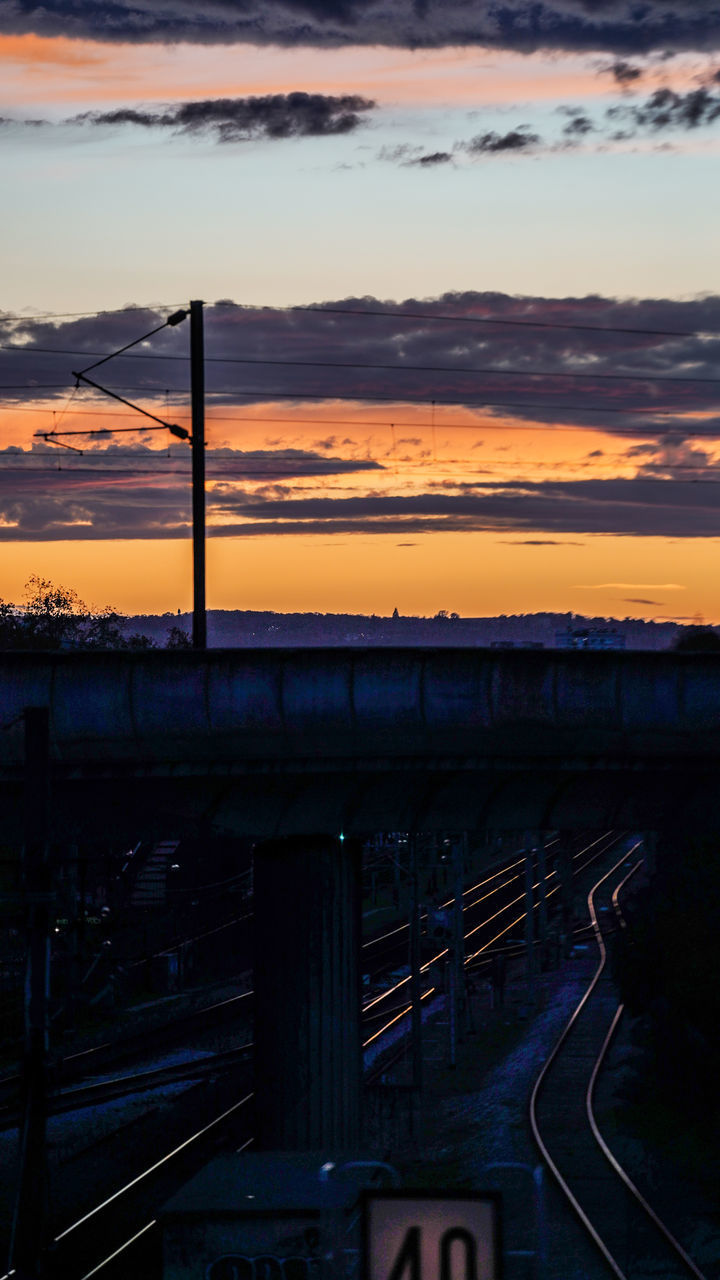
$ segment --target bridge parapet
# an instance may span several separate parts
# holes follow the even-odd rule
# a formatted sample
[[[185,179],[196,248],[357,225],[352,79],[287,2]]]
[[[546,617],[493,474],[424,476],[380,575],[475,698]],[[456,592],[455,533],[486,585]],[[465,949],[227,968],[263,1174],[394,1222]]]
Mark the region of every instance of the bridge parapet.
[[[648,653],[501,652],[476,649],[330,649],[180,651],[35,654],[6,654],[0,657],[0,724],[9,724],[28,705],[50,706],[52,749],[58,763],[90,768],[122,761],[128,768],[195,768],[254,760],[289,769],[303,761],[351,762],[378,756],[387,761],[485,756],[560,758],[615,755],[625,757],[699,756],[720,755],[720,656]],[[0,735],[0,770],[13,772],[22,760],[22,725]]]

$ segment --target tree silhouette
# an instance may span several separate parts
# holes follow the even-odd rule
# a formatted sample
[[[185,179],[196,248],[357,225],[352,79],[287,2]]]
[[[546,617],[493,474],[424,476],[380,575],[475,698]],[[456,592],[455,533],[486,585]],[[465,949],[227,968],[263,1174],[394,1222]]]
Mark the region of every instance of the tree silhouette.
[[[679,631],[672,647],[675,652],[720,652],[720,638],[714,628],[710,626],[691,625]]]
[[[89,608],[74,589],[61,586],[37,575],[32,575],[25,584],[24,603],[19,608],[0,600],[0,649],[19,649],[42,650],[151,648],[156,646],[150,638],[138,634],[125,636],[123,616],[109,606],[98,609]]]

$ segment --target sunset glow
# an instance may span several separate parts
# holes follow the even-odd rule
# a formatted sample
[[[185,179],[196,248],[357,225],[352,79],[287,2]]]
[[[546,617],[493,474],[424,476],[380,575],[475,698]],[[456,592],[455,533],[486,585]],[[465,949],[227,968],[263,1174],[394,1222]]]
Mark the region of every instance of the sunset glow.
[[[536,41],[519,21],[503,29],[482,9],[487,39],[463,37],[461,8],[402,19],[380,4],[347,28],[311,17],[312,40],[272,4],[254,19],[253,36],[230,14],[208,20],[202,35],[148,3],[137,30],[124,10],[101,30],[86,11],[0,26],[0,142],[4,148],[8,253],[0,345],[0,598],[19,601],[28,575],[38,572],[125,610],[185,611],[190,601],[190,468],[188,446],[142,426],[133,409],[75,384],[73,373],[158,325],[189,297],[206,299],[208,598],[209,607],[431,614],[443,607],[467,615],[551,610],[720,620],[720,598],[712,571],[719,533],[720,418],[717,402],[720,313],[715,204],[720,97],[716,55],[689,22],[675,47],[632,25],[573,6]],[[190,427],[187,335],[181,327],[102,367],[102,384],[163,421]]]

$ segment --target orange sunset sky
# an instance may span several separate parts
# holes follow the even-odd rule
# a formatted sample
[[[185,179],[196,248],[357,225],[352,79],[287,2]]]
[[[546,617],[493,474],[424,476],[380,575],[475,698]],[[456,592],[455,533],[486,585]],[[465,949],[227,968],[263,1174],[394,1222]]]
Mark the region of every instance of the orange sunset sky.
[[[718,502],[720,306],[715,226],[720,77],[712,36],[677,17],[676,48],[652,36],[652,4],[642,38],[618,21],[589,30],[585,5],[572,6],[563,41],[534,48],[487,28],[485,43],[460,39],[452,5],[431,23],[426,46],[390,27],[390,10],[377,5],[379,28],[347,34],[315,15],[312,42],[284,27],[281,8],[262,11],[268,37],[251,44],[226,32],[164,31],[168,8],[147,3],[147,40],[128,29],[108,37],[99,3],[72,29],[57,15],[0,28],[0,133],[6,183],[0,391],[0,598],[20,602],[31,573],[74,587],[87,602],[133,612],[187,611],[191,604],[189,449],[90,388],[76,389],[73,373],[156,327],[191,297],[206,300],[208,604],[211,608],[430,615],[442,608],[473,616],[552,610],[616,617],[720,621]],[[99,382],[166,421],[189,425],[188,324],[156,334],[134,352],[96,370]],[[37,433],[121,428],[124,435],[61,437],[83,453],[46,442]]]

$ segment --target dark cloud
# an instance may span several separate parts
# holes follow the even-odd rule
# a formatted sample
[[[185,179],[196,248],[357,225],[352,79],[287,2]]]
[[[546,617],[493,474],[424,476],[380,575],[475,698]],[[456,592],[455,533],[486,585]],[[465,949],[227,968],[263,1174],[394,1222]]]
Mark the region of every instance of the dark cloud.
[[[528,126],[523,125],[504,134],[490,131],[468,140],[455,142],[452,151],[443,150],[427,153],[417,146],[409,144],[381,148],[377,156],[379,160],[397,164],[404,167],[417,167],[431,169],[443,164],[452,163],[456,157],[464,155],[472,159],[508,153],[532,153],[541,143],[540,137],[528,131]]]
[[[323,439],[316,440],[313,447],[317,449],[321,448],[325,450],[334,449],[339,447],[352,446],[355,442],[348,436],[341,438],[336,435],[329,435]]]
[[[343,475],[384,469],[381,464],[366,458],[356,459],[346,459],[321,455],[309,450],[285,447],[281,451],[272,449],[244,451],[227,448],[208,449],[206,455],[208,477],[220,476],[224,479],[253,481],[280,476],[298,478]]]
[[[83,457],[63,458],[61,473],[51,467],[60,460],[51,446],[41,445],[29,455],[18,448],[0,451],[0,536],[6,540],[84,539],[186,536],[190,528],[190,451],[174,446],[169,458],[148,449],[134,449],[130,458],[126,448],[88,451]],[[382,470],[381,464],[368,460],[330,458],[300,449],[242,451],[229,449],[208,449],[206,456],[208,481],[208,513],[243,514],[259,502],[282,501],[292,488],[267,481],[326,477]]]
[[[559,482],[497,482],[456,494],[383,495],[371,494],[352,497],[267,497],[237,489],[211,493],[209,511],[212,521],[211,536],[257,536],[265,534],[391,534],[404,539],[433,532],[484,532],[557,536],[595,534],[679,538],[720,537],[720,485],[642,479]],[[189,536],[190,520],[187,486],[178,479],[172,485],[156,477],[130,476],[125,484],[69,484],[69,470],[58,485],[16,485],[1,498],[0,540],[32,540],[122,538],[168,538]]]
[[[426,168],[435,167],[442,164],[452,162],[453,157],[452,153],[445,151],[438,151],[421,155],[406,162],[406,163]]]
[[[175,123],[174,112],[165,113],[157,111],[141,110],[133,108],[120,108],[107,112],[85,112],[69,118],[65,123],[78,124],[86,124],[118,126],[125,125],[136,125],[144,127],[154,127],[165,126]]]
[[[88,443],[78,464],[60,455],[57,447],[45,442],[39,443],[29,452],[15,446],[0,450],[0,460],[22,467],[22,471],[14,470],[15,483],[21,484],[38,469],[45,469],[48,464],[63,462],[70,482],[74,484],[78,476],[84,477],[82,484],[94,482],[86,478],[93,473],[114,476],[131,475],[138,465],[154,466],[158,474],[169,472],[185,479],[190,475],[190,449],[186,446],[173,444],[167,454],[144,445],[134,446],[129,454],[127,445]],[[256,482],[270,479],[332,476],[382,470],[382,464],[366,458],[361,459],[330,457],[306,449],[296,448],[241,450],[226,447],[206,449],[206,463],[208,480],[234,482],[243,481]],[[79,448],[84,442],[76,439],[74,443]],[[0,469],[0,483],[4,473]]]
[[[226,302],[205,307],[208,406],[261,404],[275,401],[295,403],[351,398],[359,402],[418,403],[457,404],[478,411],[478,435],[489,416],[502,418],[504,412],[538,425],[566,422],[651,440],[720,437],[719,388],[720,368],[720,295],[688,300],[607,298],[600,296],[552,298],[467,291],[391,304],[371,297],[331,300],[312,310],[253,309]],[[44,397],[63,405],[75,382],[71,373],[156,327],[168,314],[131,306],[121,311],[59,321],[0,318],[0,386],[6,401],[21,403]],[[186,405],[189,381],[187,324],[163,329],[144,346],[102,366],[102,384],[137,401],[157,400],[159,416],[171,418],[183,410],[165,407]],[[112,407],[86,390],[75,395],[71,408]],[[400,410],[392,418],[401,429],[404,418]]]
[[[642,605],[663,606],[665,602],[661,602],[643,598],[624,597],[622,602],[629,603],[634,603]]]
[[[387,533],[399,540],[438,531],[484,531],[521,538],[522,545],[541,546],[567,542],[578,535],[607,534],[680,538],[720,536],[720,483],[698,484],[684,479],[648,478],[572,481],[484,481],[412,495],[374,493],[305,495],[287,482],[302,477],[322,477],[380,469],[376,462],[319,456],[302,450],[240,452],[228,449],[208,451],[208,511],[212,536],[255,536],[264,533]],[[190,494],[188,453],[178,445],[169,459],[148,450],[129,459],[119,447],[114,455],[92,453],[82,458],[63,459],[61,472],[46,465],[58,457],[46,445],[29,457],[16,449],[0,454],[0,541],[26,541],[189,537]]]
[[[489,46],[527,52],[539,49],[578,51],[604,51],[623,59],[652,51],[717,48],[720,43],[720,11],[715,0],[642,0],[604,0],[595,4],[585,0],[449,0],[217,0],[215,4],[200,6],[187,0],[83,0],[82,4],[61,0],[10,0],[1,10],[0,31],[111,41],[214,44],[244,42],[260,45],[335,47],[347,45],[379,45],[421,48],[456,46]]]
[[[720,117],[720,95],[714,94],[707,84],[683,94],[666,87],[657,89],[642,102],[624,103],[608,108],[600,120],[594,121],[579,107],[560,107],[558,113],[570,117],[563,129],[563,137],[570,142],[576,142],[594,131],[614,141],[627,141],[642,133],[656,134],[668,130],[690,130],[711,125]]]
[[[186,134],[211,133],[221,142],[233,142],[259,138],[280,139],[302,136],[319,136],[348,133],[358,128],[362,121],[362,115],[374,107],[376,103],[358,95],[331,96],[316,93],[292,92],[254,97],[228,98],[184,102],[167,108],[151,110],[119,109],[107,112],[87,112],[73,118],[71,123],[90,124],[96,126],[115,126],[134,125],[146,128],[163,128]]]
[[[257,536],[265,533],[390,534],[401,537],[441,531],[570,534],[607,534],[682,538],[720,535],[720,486],[644,479],[543,483],[517,482],[488,484],[471,491],[451,494],[327,496],[315,497],[266,496],[237,489],[213,491],[210,503],[213,536]],[[130,477],[126,484],[68,487],[69,473],[63,475],[62,487],[20,490],[6,496],[1,508],[5,522],[18,521],[18,528],[0,524],[0,538],[7,540],[186,537],[189,532],[189,508],[186,485],[164,483],[157,478]],[[534,543],[557,540],[551,537],[528,539]]]
[[[431,402],[462,404],[482,431],[489,415],[508,415],[540,426],[564,421],[632,436],[624,459],[638,469],[634,479],[555,482],[474,483],[420,494],[335,494],[323,487],[319,496],[302,495],[291,483],[299,477],[329,477],[380,469],[375,462],[286,447],[208,451],[209,505],[214,537],[274,533],[391,533],[396,541],[436,530],[486,530],[540,545],[591,533],[674,537],[720,536],[720,468],[714,459],[720,431],[720,296],[689,299],[544,298],[468,291],[392,304],[369,297],[329,301],[312,310],[248,309],[227,301],[205,307],[208,402],[230,418],[256,403],[282,402],[281,417],[298,405],[350,396],[360,402],[391,401],[399,440],[406,441],[415,427],[401,402],[423,404],[429,422]],[[123,456],[124,445],[101,450],[96,446],[80,459],[42,445],[29,460],[16,448],[0,454],[0,538],[7,540],[189,536],[189,450],[177,443],[167,459],[133,445],[134,461]],[[45,393],[65,408],[73,368],[81,368],[157,326],[167,313],[130,307],[118,312],[58,320],[0,317],[0,387],[21,405]],[[137,401],[154,402],[161,417],[187,423],[188,335],[186,326],[163,329],[138,350],[103,366],[102,382]],[[99,425],[91,416],[72,419],[75,411],[111,406],[80,390],[62,421],[65,426]],[[349,437],[327,435],[321,446],[340,455]],[[332,419],[342,421],[342,406],[334,406]]]
[[[25,118],[0,116],[0,128],[9,128],[14,126],[38,128],[47,126],[50,122],[44,119],[34,118]]]
[[[577,114],[573,114],[564,127],[563,132],[564,136],[573,140],[577,140],[587,135],[595,130],[595,126],[590,118],[582,112],[578,112]]]
[[[720,95],[713,95],[706,86],[681,94],[666,87],[657,89],[642,104],[622,105],[610,108],[606,112],[607,119],[635,130],[648,130],[655,132],[671,129],[681,129],[688,130],[711,124],[720,117]],[[627,133],[620,135],[626,137]]]
[[[560,540],[556,539],[501,539],[497,541],[502,545],[517,546],[581,546],[585,543],[564,539]]]
[[[416,146],[408,144],[401,144],[392,147],[386,146],[381,147],[377,154],[377,158],[382,161],[404,165],[413,163],[422,153],[422,149]]]
[[[553,482],[496,482],[461,494],[373,495],[344,498],[295,498],[280,502],[256,503],[248,513],[267,531],[304,532],[317,531],[412,534],[435,531],[541,532],[551,534],[610,534],[675,537],[720,536],[720,485],[699,485],[684,482],[642,479]]]
[[[712,125],[720,116],[720,94],[714,94],[708,86],[715,83],[714,78],[706,84],[684,94],[660,87],[642,102],[624,102],[609,108],[595,121],[583,109],[576,106],[560,106],[556,113],[566,118],[559,141],[546,141],[525,123],[502,133],[487,131],[467,140],[455,142],[452,150],[423,154],[421,148],[408,144],[380,150],[377,158],[406,166],[433,167],[463,155],[473,159],[505,154],[535,155],[539,150],[555,151],[567,149],[579,144],[594,133],[605,150],[609,142],[625,142],[643,134],[657,134],[667,130],[686,131]]]
[[[620,59],[602,69],[606,72],[610,73],[618,84],[625,87],[637,82],[644,74],[644,70],[624,60]]]
[[[707,451],[694,446],[686,440],[670,438],[661,442],[639,444],[626,450],[625,457],[643,459],[636,475],[686,479],[693,477],[707,480],[720,477],[720,464],[713,461],[711,454]]]
[[[382,147],[377,154],[377,159],[407,167],[433,168],[453,161],[454,157],[452,152],[438,150],[430,153],[424,152],[420,146],[405,143],[390,147]]]
[[[492,131],[477,135],[461,146],[472,156],[509,152],[528,151],[540,145],[541,141],[539,136],[529,131],[528,126],[523,125],[502,134]]]

